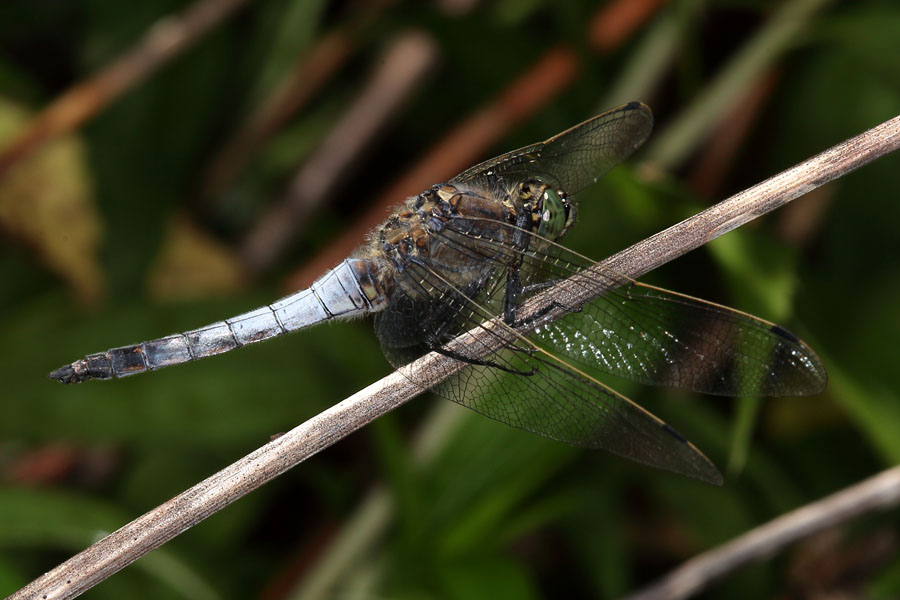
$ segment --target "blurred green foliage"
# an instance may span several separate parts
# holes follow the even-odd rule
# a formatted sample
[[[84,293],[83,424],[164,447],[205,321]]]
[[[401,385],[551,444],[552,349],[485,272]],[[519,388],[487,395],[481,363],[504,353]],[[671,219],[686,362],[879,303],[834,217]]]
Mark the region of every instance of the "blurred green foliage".
[[[102,250],[79,258],[97,264],[105,276],[103,303],[89,303],[47,262],[42,241],[66,242],[68,218],[42,230],[47,239],[25,237],[8,221],[0,229],[0,593],[9,593],[117,527],[388,372],[367,321],[328,325],[206,361],[119,381],[63,387],[46,379],[47,371],[86,353],[196,327],[271,301],[289,270],[311,259],[452,126],[483,106],[550,48],[566,42],[579,53],[576,81],[504,139],[497,152],[546,137],[589,116],[639,44],[648,26],[612,54],[599,55],[587,48],[585,25],[598,8],[594,2],[484,1],[460,15],[436,3],[395,2],[352,33],[359,50],[313,100],[270,138],[226,192],[205,205],[195,199],[211,157],[284,78],[298,54],[363,9],[355,2],[271,0],[254,3],[102,112],[74,136],[85,151],[71,158],[90,185],[90,208],[104,233]],[[385,532],[339,580],[339,597],[432,598],[617,597],[698,552],[900,461],[900,371],[895,365],[900,334],[900,157],[889,156],[650,275],[648,281],[747,310],[791,327],[821,354],[831,373],[830,387],[818,398],[731,401],[624,384],[618,388],[672,423],[729,473],[720,489],[537,438],[455,408],[455,425],[428,460],[416,456],[409,443],[436,399],[425,397],[309,460],[275,482],[236,503],[86,594],[89,598],[278,598],[318,568],[316,559],[373,486],[386,486],[394,507]],[[700,197],[687,183],[700,148],[687,148],[682,170],[650,183],[623,166],[580,197],[580,224],[565,242],[597,259],[900,112],[900,7],[892,0],[833,3],[816,15],[775,66],[776,85],[713,197]],[[168,243],[171,219],[185,214],[228,255],[342,114],[387,43],[414,26],[437,40],[442,63],[344,185],[341,196],[317,212],[279,263],[256,281],[182,298],[160,298],[148,281]],[[8,0],[0,5],[0,104],[36,111],[74,83],[121,55],[158,19],[188,5],[182,0],[47,2]],[[860,520],[714,585],[709,598],[810,597],[818,589],[887,598],[900,596],[897,511]],[[751,39],[780,3],[723,0],[706,3],[679,33],[671,67],[648,98],[662,129],[707,87],[731,54]],[[49,471],[34,457],[57,456]],[[69,170],[42,177],[73,177]]]

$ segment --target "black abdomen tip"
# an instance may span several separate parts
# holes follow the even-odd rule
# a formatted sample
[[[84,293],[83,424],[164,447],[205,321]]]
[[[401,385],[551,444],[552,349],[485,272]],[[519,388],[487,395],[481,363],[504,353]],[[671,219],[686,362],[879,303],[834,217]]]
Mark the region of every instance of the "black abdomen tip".
[[[78,376],[72,365],[70,364],[59,368],[51,372],[48,376],[50,379],[54,379],[64,384],[75,383],[82,381]]]

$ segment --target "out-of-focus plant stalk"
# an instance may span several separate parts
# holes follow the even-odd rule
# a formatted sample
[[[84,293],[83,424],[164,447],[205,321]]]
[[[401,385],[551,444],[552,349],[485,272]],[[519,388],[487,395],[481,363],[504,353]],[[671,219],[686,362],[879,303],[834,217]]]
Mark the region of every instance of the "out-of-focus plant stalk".
[[[200,0],[179,15],[167,17],[156,22],[137,44],[99,72],[74,86],[58,97],[31,120],[19,135],[0,151],[0,178],[19,160],[47,141],[76,129],[183,51],[243,5],[248,0]]]
[[[895,507],[900,503],[900,467],[894,467],[816,502],[810,503],[751,530],[722,545],[689,560],[653,584],[628,596],[623,600],[678,600],[698,594],[713,581],[741,567],[777,553],[789,544],[862,515]]]
[[[667,171],[676,168],[699,144],[712,129],[734,105],[739,96],[773,64],[791,45],[795,44],[816,13],[827,5],[830,0],[790,0],[779,8],[770,18],[761,31],[752,38],[729,62],[716,77],[677,119],[652,140],[645,155],[646,160]]]

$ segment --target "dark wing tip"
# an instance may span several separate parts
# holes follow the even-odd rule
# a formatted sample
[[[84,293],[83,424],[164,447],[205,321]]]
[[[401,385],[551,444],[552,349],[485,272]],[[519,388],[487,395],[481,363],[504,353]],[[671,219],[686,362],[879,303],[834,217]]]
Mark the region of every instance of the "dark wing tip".
[[[723,476],[710,460],[692,444],[681,434],[667,423],[661,422],[660,427],[665,432],[688,448],[691,454],[691,462],[694,465],[689,469],[679,469],[675,471],[680,473],[706,483],[717,486],[722,486],[724,482]]]
[[[613,112],[618,111],[636,111],[642,113],[643,115],[648,121],[651,127],[654,120],[653,113],[649,105],[639,101],[632,101],[617,109],[613,109]]]
[[[606,116],[611,115],[621,117],[626,119],[627,127],[630,131],[630,135],[622,138],[623,142],[626,140],[630,141],[630,146],[622,153],[620,160],[625,158],[642,145],[650,135],[652,131],[654,123],[654,119],[652,111],[648,105],[638,101],[633,101],[619,107],[615,108],[599,116]]]
[[[801,363],[803,369],[797,369],[796,384],[786,390],[777,390],[778,393],[771,395],[790,396],[806,396],[820,394],[827,388],[828,375],[824,365],[815,352],[794,334],[790,331],[776,324],[772,324],[770,328],[771,333],[787,342],[787,346],[793,351],[800,352],[803,356]],[[794,366],[793,361],[790,366]]]
[[[796,335],[780,326],[774,323],[771,327],[771,331],[778,336],[783,338],[795,344],[799,342],[799,340]]]
[[[705,474],[708,475],[700,480],[704,482],[717,487],[721,487],[724,483],[724,479],[721,473],[714,467],[712,467],[711,471]]]
[[[647,114],[652,117],[652,111],[648,105],[642,102],[638,101],[631,101],[624,105],[617,110],[638,110]]]

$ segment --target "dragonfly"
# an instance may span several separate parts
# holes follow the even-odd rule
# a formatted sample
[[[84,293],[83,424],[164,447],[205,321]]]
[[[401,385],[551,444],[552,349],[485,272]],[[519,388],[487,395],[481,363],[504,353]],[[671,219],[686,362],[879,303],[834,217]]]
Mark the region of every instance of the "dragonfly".
[[[724,480],[712,462],[674,428],[606,384],[592,370],[627,380],[725,396],[790,396],[818,394],[826,386],[827,374],[818,356],[789,330],[747,313],[629,279],[564,247],[558,241],[577,223],[575,196],[636,150],[650,135],[654,118],[646,105],[635,101],[598,115],[552,137],[488,160],[401,203],[355,252],[306,288],[261,308],[190,331],[88,355],[49,374],[62,383],[117,378],[211,356],[330,320],[373,314],[376,335],[389,362],[398,369],[431,351],[464,365],[439,385],[409,369],[402,371],[417,384],[497,421],[572,445],[603,450],[637,462],[719,485]],[[554,295],[565,284],[566,293]]]

